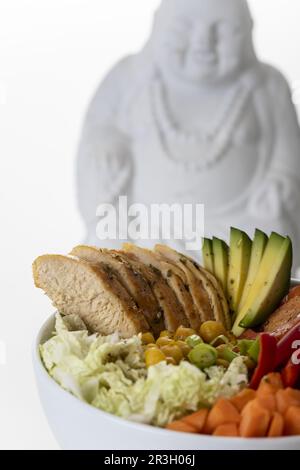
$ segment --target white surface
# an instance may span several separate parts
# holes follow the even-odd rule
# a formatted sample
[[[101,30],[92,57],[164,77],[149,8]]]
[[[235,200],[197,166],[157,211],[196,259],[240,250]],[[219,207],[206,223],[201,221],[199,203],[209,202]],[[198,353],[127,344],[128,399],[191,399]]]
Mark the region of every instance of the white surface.
[[[203,436],[173,432],[131,422],[113,416],[89,406],[62,389],[48,375],[43,366],[38,351],[38,345],[48,339],[54,327],[54,318],[52,315],[43,326],[38,336],[33,353],[35,374],[42,403],[52,429],[63,450],[114,450],[118,442],[118,450],[137,450],[141,449],[150,450],[278,450],[298,450],[300,446],[300,436],[277,439],[243,439]]]
[[[109,0],[0,0],[0,188],[1,240],[2,244],[0,268],[1,302],[0,325],[0,345],[6,344],[7,365],[0,365],[0,449],[54,449],[58,447],[50,432],[38,400],[31,362],[31,347],[34,334],[51,310],[49,303],[32,285],[30,265],[34,257],[43,252],[64,252],[83,236],[83,228],[76,210],[72,168],[83,113],[92,94],[101,77],[121,56],[140,49],[150,30],[150,23],[157,0]],[[300,64],[298,47],[300,36],[298,25],[300,6],[298,0],[290,0],[288,9],[285,0],[251,0],[256,24],[256,36],[261,56],[282,69],[292,81],[297,82],[300,90]]]

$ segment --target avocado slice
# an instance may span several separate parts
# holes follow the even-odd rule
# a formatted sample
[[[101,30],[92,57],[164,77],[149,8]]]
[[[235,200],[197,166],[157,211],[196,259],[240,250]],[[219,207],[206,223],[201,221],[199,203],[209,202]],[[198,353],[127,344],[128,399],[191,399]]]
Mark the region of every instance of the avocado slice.
[[[227,292],[228,267],[229,259],[229,247],[224,241],[214,237],[212,241],[213,252],[214,262],[214,274],[217,279],[220,283],[226,296]]]
[[[204,268],[212,274],[214,274],[214,259],[212,242],[209,238],[204,238],[203,241],[202,254],[203,258]]]
[[[246,233],[235,228],[231,228],[229,258],[229,264],[227,288],[230,308],[233,314],[236,313],[242,296],[249,269],[252,242]]]
[[[283,297],[288,293],[290,283],[293,253],[291,239],[283,237],[275,233],[272,233],[269,240],[266,248],[257,274],[246,301],[239,313],[234,324],[232,331],[236,336],[240,336],[245,328],[254,327],[264,322],[267,318],[278,306]]]
[[[243,306],[249,294],[251,288],[254,282],[261,263],[266,246],[268,242],[268,238],[266,234],[260,230],[256,229],[255,234],[252,245],[251,255],[249,269],[247,279],[244,288],[243,294],[240,302],[239,311]]]

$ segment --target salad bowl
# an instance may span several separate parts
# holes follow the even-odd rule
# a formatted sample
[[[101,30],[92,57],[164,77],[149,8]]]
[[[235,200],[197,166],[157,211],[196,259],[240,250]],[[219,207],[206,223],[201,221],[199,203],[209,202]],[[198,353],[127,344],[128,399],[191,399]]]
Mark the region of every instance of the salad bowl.
[[[102,411],[80,400],[62,388],[50,377],[45,368],[40,357],[39,346],[50,338],[54,329],[55,318],[53,314],[42,326],[36,337],[33,349],[33,362],[40,399],[52,431],[61,448],[67,450],[172,450],[291,450],[300,449],[300,437],[251,439],[215,437],[197,434],[190,434],[171,431],[147,425],[131,422],[117,417]]]

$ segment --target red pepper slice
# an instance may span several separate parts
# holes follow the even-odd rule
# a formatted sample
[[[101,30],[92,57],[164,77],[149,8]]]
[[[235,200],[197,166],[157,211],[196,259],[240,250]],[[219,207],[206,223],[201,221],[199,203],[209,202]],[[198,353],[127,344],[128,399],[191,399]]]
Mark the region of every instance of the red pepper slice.
[[[282,369],[281,375],[284,386],[287,387],[295,388],[300,381],[300,364],[295,364],[291,358],[289,361],[283,370]]]
[[[282,365],[287,363],[293,353],[293,343],[298,340],[300,340],[300,323],[299,323],[293,327],[278,343],[277,345],[276,360],[276,367],[278,367]]]
[[[275,370],[276,364],[276,360],[277,342],[274,336],[267,333],[263,333],[259,335],[260,347],[260,351],[258,360],[258,364],[253,374],[252,378],[250,382],[250,388],[257,389],[259,385],[262,378],[269,373]]]

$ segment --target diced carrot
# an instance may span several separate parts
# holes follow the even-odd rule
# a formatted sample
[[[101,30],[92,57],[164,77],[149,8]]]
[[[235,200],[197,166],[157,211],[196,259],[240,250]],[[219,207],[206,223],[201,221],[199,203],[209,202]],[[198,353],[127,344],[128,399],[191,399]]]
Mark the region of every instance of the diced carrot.
[[[257,394],[260,395],[273,394],[275,395],[278,389],[274,385],[270,383],[264,378],[260,383],[260,384],[257,390]]]
[[[283,435],[284,429],[284,421],[283,417],[280,413],[276,412],[273,415],[268,433],[268,437],[279,437]]]
[[[216,403],[209,413],[207,418],[206,425],[204,429],[209,434],[213,433],[216,428],[221,425],[231,423],[239,423],[240,419],[240,415],[236,408],[230,401],[226,399],[220,398]]]
[[[300,435],[300,407],[296,406],[290,406],[286,412],[285,415],[285,422],[284,431],[285,435]]]
[[[215,430],[213,433],[214,436],[235,437],[239,437],[239,432],[238,425],[235,423],[226,423],[228,424],[219,425]]]
[[[271,385],[278,390],[283,388],[283,384],[281,376],[281,374],[276,372],[271,372],[273,373],[269,373],[263,380]]]
[[[174,421],[166,426],[166,429],[179,432],[190,433],[196,433],[198,432],[196,428],[187,423],[186,423],[181,420],[177,420],[179,421]]]
[[[276,411],[277,409],[277,405],[276,398],[275,394],[272,394],[268,393],[270,394],[258,395],[257,397],[254,401],[258,402],[256,403],[258,404],[272,413]]]
[[[283,390],[278,390],[276,394],[277,409],[280,413],[284,415],[287,409],[291,406],[299,406],[300,408],[300,390],[296,390],[291,388],[287,388]]]
[[[247,405],[248,402],[252,400],[256,397],[256,393],[254,390],[246,388],[230,399],[230,402],[236,407],[239,412],[241,412],[243,408]]]
[[[248,402],[244,407],[241,412],[241,417],[242,417],[250,411],[253,405],[254,400],[252,400]],[[257,406],[257,401],[256,404]]]
[[[203,430],[205,426],[209,410],[207,409],[201,409],[199,411],[187,416],[183,418],[182,419],[183,422],[188,424],[188,425],[192,426],[197,429],[197,432],[201,433]]]
[[[242,415],[240,426],[240,433],[241,437],[262,437],[266,436],[269,426],[271,418],[271,413],[267,410],[262,407],[254,400],[249,402],[243,410]]]

